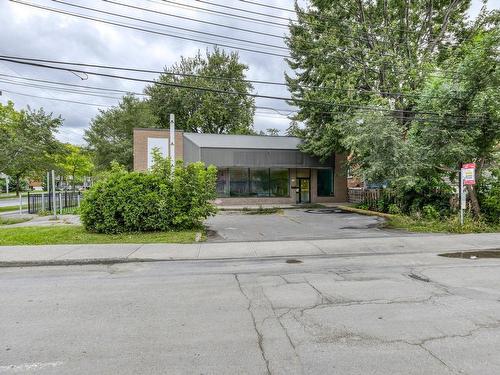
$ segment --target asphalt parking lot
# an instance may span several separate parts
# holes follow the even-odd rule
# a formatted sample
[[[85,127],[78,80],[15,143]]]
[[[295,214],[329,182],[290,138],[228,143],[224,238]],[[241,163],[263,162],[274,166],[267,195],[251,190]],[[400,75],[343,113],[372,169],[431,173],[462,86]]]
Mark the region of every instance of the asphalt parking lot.
[[[377,237],[413,235],[402,231],[389,230],[382,228],[385,219],[374,216],[366,216],[330,208],[326,209],[286,209],[274,214],[252,214],[242,211],[221,211],[216,216],[209,218],[206,222],[209,232],[208,240],[212,242],[231,241],[263,241],[286,240],[327,239]]]

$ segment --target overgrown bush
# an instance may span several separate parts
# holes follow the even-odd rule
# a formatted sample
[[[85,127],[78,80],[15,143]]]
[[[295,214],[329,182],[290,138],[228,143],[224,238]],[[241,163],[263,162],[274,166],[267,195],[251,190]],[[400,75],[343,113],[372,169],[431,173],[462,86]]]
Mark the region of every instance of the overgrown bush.
[[[495,169],[492,173],[490,177],[486,177],[479,181],[478,188],[478,198],[483,216],[488,222],[495,223],[500,223],[500,169]]]
[[[80,209],[82,222],[85,228],[89,231],[100,233],[112,233],[150,231],[164,231],[178,229],[189,229],[201,226],[204,219],[217,211],[210,201],[216,198],[216,168],[212,166],[205,168],[204,163],[194,163],[184,166],[180,161],[172,171],[169,160],[155,155],[155,166],[150,172],[128,172],[115,165],[107,177],[99,181],[86,193]]]

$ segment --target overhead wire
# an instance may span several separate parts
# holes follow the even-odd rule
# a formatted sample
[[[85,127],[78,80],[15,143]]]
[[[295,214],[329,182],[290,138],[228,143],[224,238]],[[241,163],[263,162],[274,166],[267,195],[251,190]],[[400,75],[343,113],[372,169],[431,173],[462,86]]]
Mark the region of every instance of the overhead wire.
[[[164,82],[141,78],[116,75],[106,73],[62,67],[36,63],[25,61],[20,61],[12,59],[0,58],[0,61],[4,61],[50,69],[79,72],[85,74],[132,81],[156,84],[162,86],[172,87],[224,94],[278,100],[287,102],[311,104],[352,109],[383,112],[405,114],[405,113],[425,115],[442,115],[440,113],[397,109],[391,109],[380,107],[362,106],[337,103],[332,103],[294,98],[260,94],[225,90],[181,84],[173,82]],[[449,115],[447,117],[462,118],[464,116]]]
[[[290,56],[279,53],[252,49],[251,48],[236,46],[223,43],[207,41],[190,37],[167,33],[125,24],[90,16],[85,15],[78,13],[70,12],[55,8],[43,6],[19,0],[9,0],[9,1],[23,5],[61,14],[67,15],[79,18],[116,26],[129,29],[175,38],[186,40],[194,41],[210,45],[216,45],[229,48],[235,50],[250,52],[280,57],[288,57]]]

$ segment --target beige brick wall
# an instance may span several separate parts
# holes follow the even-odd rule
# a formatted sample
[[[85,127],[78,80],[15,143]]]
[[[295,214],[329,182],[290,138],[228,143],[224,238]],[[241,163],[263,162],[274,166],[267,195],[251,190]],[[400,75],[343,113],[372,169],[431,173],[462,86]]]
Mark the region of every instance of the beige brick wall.
[[[148,138],[169,138],[169,129],[155,129],[137,128],[133,130],[133,149],[134,171],[143,171],[147,170],[148,152]],[[176,160],[183,160],[183,131],[175,131],[175,150]]]

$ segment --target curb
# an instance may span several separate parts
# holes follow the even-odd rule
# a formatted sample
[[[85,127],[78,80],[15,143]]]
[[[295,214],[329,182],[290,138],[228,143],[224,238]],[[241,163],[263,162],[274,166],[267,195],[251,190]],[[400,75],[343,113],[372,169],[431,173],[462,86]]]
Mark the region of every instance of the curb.
[[[340,205],[337,206],[337,208],[347,211],[364,215],[371,216],[378,216],[383,218],[390,219],[394,217],[395,215],[373,211],[356,208],[348,206]]]
[[[341,258],[358,257],[379,256],[402,255],[429,254],[433,254],[440,257],[442,253],[457,252],[455,249],[423,252],[421,251],[414,251],[400,252],[396,251],[344,253],[324,254],[312,254],[308,255],[300,254],[279,255],[255,257],[231,257],[209,258],[165,258],[161,259],[153,258],[106,258],[102,259],[94,258],[69,260],[71,259],[53,260],[27,261],[0,261],[0,268],[31,267],[56,266],[74,266],[97,265],[107,265],[131,263],[175,262],[218,261],[252,261],[259,260],[263,261],[284,260],[292,258],[302,259],[315,258],[321,259],[324,258]],[[464,253],[482,251],[500,251],[500,248],[477,249],[459,250]],[[467,258],[449,258],[460,260],[470,260]]]

